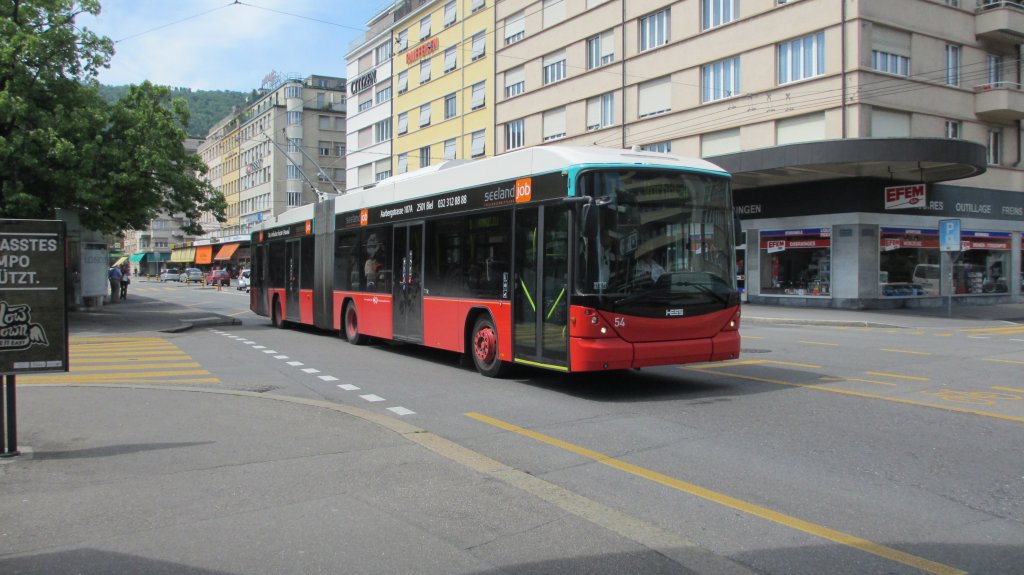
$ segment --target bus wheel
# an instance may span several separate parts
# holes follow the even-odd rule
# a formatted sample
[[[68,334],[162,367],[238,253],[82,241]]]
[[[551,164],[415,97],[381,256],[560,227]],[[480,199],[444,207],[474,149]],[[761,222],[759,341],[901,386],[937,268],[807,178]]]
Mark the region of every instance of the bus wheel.
[[[363,345],[367,343],[369,339],[366,335],[360,333],[358,327],[358,314],[355,305],[351,303],[345,307],[343,318],[343,326],[345,337],[351,344],[358,345]]]
[[[280,304],[279,300],[275,299],[273,304],[271,317],[272,321],[272,325],[280,329],[285,327],[283,318],[281,312]]]
[[[472,333],[470,353],[477,371],[487,377],[501,377],[508,372],[509,365],[499,358],[498,336],[493,322],[488,315],[482,315],[476,321]]]

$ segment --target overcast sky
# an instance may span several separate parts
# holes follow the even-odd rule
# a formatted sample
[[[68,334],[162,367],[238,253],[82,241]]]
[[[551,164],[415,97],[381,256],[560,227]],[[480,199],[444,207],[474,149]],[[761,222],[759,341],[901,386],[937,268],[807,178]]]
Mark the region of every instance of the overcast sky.
[[[110,67],[99,74],[99,82],[112,85],[137,84],[147,79],[157,84],[197,89],[249,91],[260,86],[265,76],[273,70],[287,76],[329,75],[345,77],[345,56],[352,41],[363,36],[368,20],[389,3],[385,0],[238,0],[141,0],[101,0],[103,8],[99,18],[80,16],[76,24],[116,41]]]

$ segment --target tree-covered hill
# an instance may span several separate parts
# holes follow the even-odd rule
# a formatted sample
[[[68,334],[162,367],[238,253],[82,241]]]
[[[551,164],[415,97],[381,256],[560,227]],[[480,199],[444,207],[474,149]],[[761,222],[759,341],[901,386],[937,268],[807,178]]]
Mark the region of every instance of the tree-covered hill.
[[[187,131],[189,137],[205,138],[213,125],[231,113],[233,106],[237,106],[240,111],[244,105],[247,97],[254,96],[243,92],[195,90],[188,88],[171,88],[171,96],[175,98],[179,97],[184,99],[188,105],[191,116]],[[128,92],[128,86],[115,86],[99,85],[100,96],[105,100],[112,103],[121,99]]]

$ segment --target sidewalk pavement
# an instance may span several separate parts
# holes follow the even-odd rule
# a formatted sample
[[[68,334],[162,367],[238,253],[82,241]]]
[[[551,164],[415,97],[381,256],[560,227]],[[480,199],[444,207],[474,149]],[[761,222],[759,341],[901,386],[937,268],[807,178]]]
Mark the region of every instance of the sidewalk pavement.
[[[1024,324],[1024,304],[970,305],[954,303],[950,309],[946,305],[923,308],[904,308],[888,310],[852,310],[825,308],[811,308],[782,305],[742,304],[742,324],[818,325],[899,328],[904,327],[947,327],[955,324],[970,327],[1005,322]]]
[[[749,574],[742,565],[704,550],[671,533],[467,449],[400,419],[338,403],[225,389],[122,384],[18,386],[18,456],[0,460],[0,573],[49,575],[132,573],[193,575],[283,573],[415,573],[420,574],[495,573],[652,573]],[[157,336],[193,311],[130,294],[128,302],[70,314],[71,337]]]

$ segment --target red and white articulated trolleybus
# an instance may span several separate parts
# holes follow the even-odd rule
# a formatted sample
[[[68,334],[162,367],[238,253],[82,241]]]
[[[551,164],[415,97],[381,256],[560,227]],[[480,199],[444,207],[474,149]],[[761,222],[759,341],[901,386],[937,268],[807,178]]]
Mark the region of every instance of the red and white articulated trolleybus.
[[[711,163],[658,153],[598,148],[543,146],[476,161],[452,161],[393,177],[317,204],[299,207],[273,218],[252,236],[253,258],[251,309],[279,326],[294,322],[338,331],[356,346],[371,338],[414,343],[470,355],[481,374],[498,377],[513,363],[572,373],[735,359],[739,354],[740,298],[735,284],[734,229],[729,175]]]

